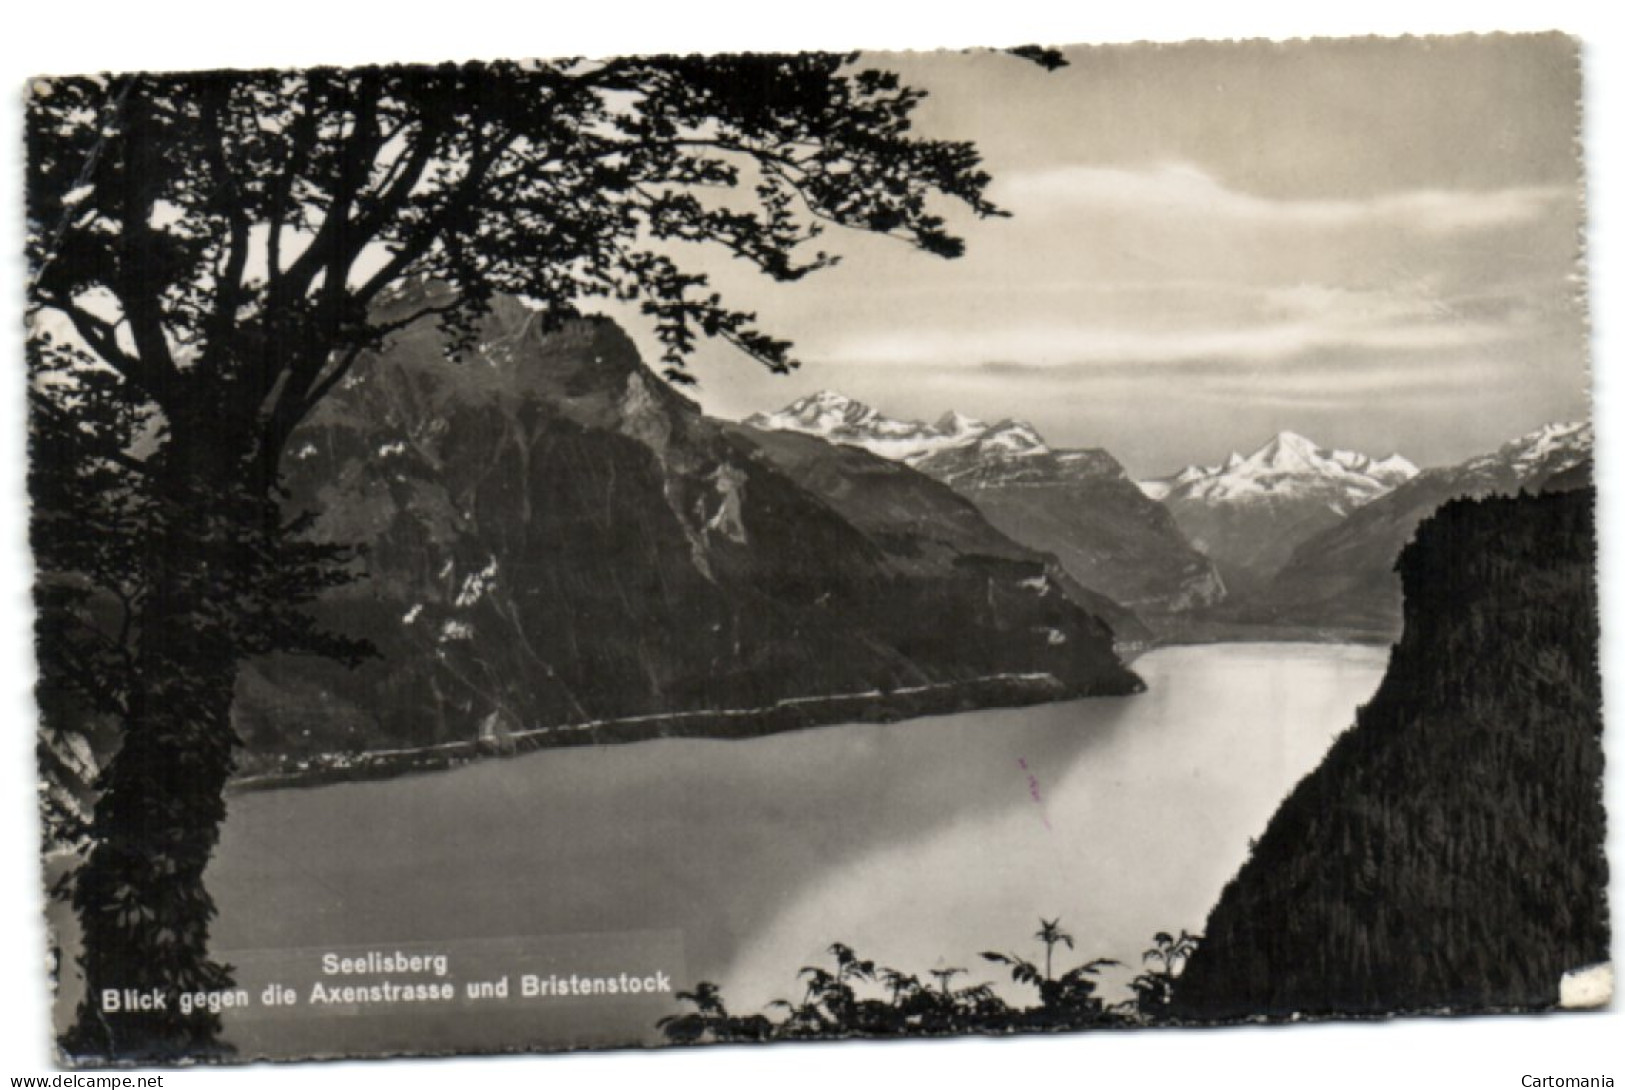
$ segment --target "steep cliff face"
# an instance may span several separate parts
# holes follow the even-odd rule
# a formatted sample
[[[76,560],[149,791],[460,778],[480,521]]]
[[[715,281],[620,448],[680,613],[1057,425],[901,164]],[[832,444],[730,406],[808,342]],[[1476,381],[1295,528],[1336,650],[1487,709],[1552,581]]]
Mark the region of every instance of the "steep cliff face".
[[[1608,959],[1600,700],[1592,491],[1452,502],[1423,524],[1400,559],[1406,626],[1379,691],[1320,766],[1286,799],[1209,918],[1207,938],[1176,987],[1175,1014],[1195,1019],[1447,1009],[1459,1011],[1552,1006],[1564,973]]]
[[[564,724],[707,709],[757,708],[786,700],[856,692],[876,694],[1006,673],[1049,675],[1048,696],[1128,692],[1139,684],[1113,655],[1108,630],[1047,578],[1043,559],[975,528],[938,549],[916,526],[888,530],[883,512],[861,527],[654,377],[617,326],[587,319],[550,334],[518,302],[499,300],[467,362],[447,364],[433,328],[417,329],[356,371],[294,438],[286,465],[294,506],[320,511],[320,535],[366,546],[364,579],[330,594],[319,606],[327,625],[374,641],[380,657],[352,673],[330,663],[285,659],[260,663],[243,679],[238,716],[252,751],[286,754],[426,745]]]

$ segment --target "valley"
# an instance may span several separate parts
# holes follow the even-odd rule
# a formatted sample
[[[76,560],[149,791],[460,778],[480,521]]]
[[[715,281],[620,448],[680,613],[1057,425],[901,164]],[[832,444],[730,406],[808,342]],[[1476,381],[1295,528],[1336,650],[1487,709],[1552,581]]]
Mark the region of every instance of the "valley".
[[[367,640],[377,653],[355,670],[321,659],[281,656],[252,661],[239,680],[235,717],[248,746],[240,775],[261,782],[379,776],[534,748],[658,737],[757,734],[852,719],[892,719],[983,706],[1135,692],[1141,683],[1122,661],[1160,644],[1249,641],[1388,642],[1397,636],[1399,593],[1391,565],[1416,524],[1446,499],[1584,483],[1590,429],[1556,424],[1461,465],[1420,470],[1404,458],[1325,449],[1299,434],[1282,432],[1251,454],[1137,482],[1106,449],[1053,447],[1024,420],[983,421],[950,410],[934,423],[898,419],[830,390],[736,423],[713,419],[647,369],[617,325],[589,318],[546,333],[518,303],[500,299],[481,329],[478,358],[445,369],[435,330],[413,330],[364,364],[299,433],[288,460],[289,507],[318,509],[317,538],[362,546],[364,571],[316,603],[323,625]],[[390,304],[420,306],[425,284]]]
[[[797,432],[901,462],[954,488],[1009,537],[1052,556],[1077,584],[1121,608],[1096,608],[1117,629],[1147,643],[1201,643],[1266,640],[1388,643],[1399,636],[1400,594],[1394,563],[1419,522],[1452,498],[1567,490],[1588,484],[1592,442],[1589,424],[1550,424],[1461,463],[1420,469],[1399,453],[1381,457],[1322,447],[1303,435],[1283,430],[1247,456],[1234,451],[1216,465],[1192,465],[1165,477],[1131,480],[1121,464],[1103,448],[1054,449],[1023,420],[984,422],[950,410],[935,423],[896,419],[840,393],[824,391],[746,418],[745,425],[763,432]]]
[[[1378,459],[1283,432],[1249,455],[1137,482],[1106,449],[1053,447],[1024,420],[982,421],[952,410],[933,423],[898,419],[830,390],[733,423],[712,418],[648,370],[617,325],[592,318],[546,333],[520,304],[498,299],[473,361],[445,369],[436,331],[413,330],[364,364],[300,432],[288,458],[289,507],[318,509],[317,537],[362,546],[364,572],[317,601],[318,620],[376,649],[358,669],[311,657],[276,656],[251,662],[239,681],[235,718],[248,746],[238,779],[255,785],[374,777],[540,748],[662,737],[754,735],[854,719],[878,720],[1139,690],[1141,682],[1123,662],[1157,645],[1246,641],[1388,642],[1399,634],[1394,559],[1417,523],[1448,498],[1584,483],[1590,429],[1556,424],[1461,465],[1420,470],[1397,453]],[[390,305],[420,306],[424,284]]]

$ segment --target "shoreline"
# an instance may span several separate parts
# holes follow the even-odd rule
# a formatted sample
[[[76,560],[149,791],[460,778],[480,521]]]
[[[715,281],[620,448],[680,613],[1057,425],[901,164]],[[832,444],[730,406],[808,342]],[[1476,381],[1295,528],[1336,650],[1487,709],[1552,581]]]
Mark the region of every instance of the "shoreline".
[[[592,745],[614,745],[664,738],[745,739],[850,722],[883,723],[999,707],[1021,707],[1073,699],[1135,695],[1146,688],[1136,676],[1135,685],[1120,692],[1084,692],[1047,673],[993,675],[898,689],[786,698],[764,707],[737,709],[701,709],[555,725],[484,738],[419,747],[356,753],[325,754],[286,762],[283,767],[242,775],[228,783],[227,794],[319,786],[334,783],[371,781],[459,767],[478,760],[512,757],[547,749]]]
[[[593,745],[618,745],[664,738],[746,739],[851,722],[885,723],[1001,707],[1022,707],[1074,699],[1133,695],[1144,690],[1143,681],[1125,692],[1084,692],[1047,673],[1010,673],[896,689],[785,698],[763,707],[666,712],[553,725],[481,738],[417,747],[283,759],[280,765],[240,775],[228,783],[227,794],[393,779],[399,776],[448,770],[481,760],[507,758],[548,749]],[[1195,627],[1117,650],[1126,669],[1144,655],[1161,649],[1236,644],[1344,644],[1379,647],[1393,641],[1378,633],[1321,629],[1300,630],[1227,624],[1217,628]]]

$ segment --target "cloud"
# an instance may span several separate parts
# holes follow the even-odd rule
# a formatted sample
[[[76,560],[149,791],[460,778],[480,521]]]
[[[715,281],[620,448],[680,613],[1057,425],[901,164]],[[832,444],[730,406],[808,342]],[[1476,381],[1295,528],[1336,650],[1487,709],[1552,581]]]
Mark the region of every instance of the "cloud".
[[[1263,388],[1252,375],[1218,367],[1192,384],[1201,393],[1213,399],[1256,400],[1263,394],[1288,401],[1332,398],[1342,401],[1353,398],[1377,398],[1413,395],[1419,393],[1444,393],[1501,384],[1506,378],[1520,376],[1525,368],[1513,361],[1469,357],[1423,362],[1368,361],[1355,368],[1339,362],[1322,366],[1300,368],[1286,374],[1274,374]]]
[[[1268,364],[1340,348],[1420,354],[1522,340],[1533,327],[1573,324],[1572,287],[1560,280],[1575,258],[1576,195],[1560,187],[1524,186],[1482,191],[1415,189],[1356,199],[1265,198],[1231,189],[1200,169],[1180,165],[1141,170],[1072,165],[1007,176],[1003,197],[1017,217],[979,240],[966,261],[921,269],[910,266],[848,285],[840,324],[823,321],[802,339],[811,357],[849,362],[951,366],[1008,360],[1052,366],[1120,362],[1161,364],[1224,357]]]
[[[1346,200],[1265,198],[1231,188],[1195,166],[1175,163],[1143,170],[1070,165],[1009,175],[1003,179],[997,196],[1017,212],[1086,209],[1105,214],[1151,214],[1281,230],[1403,229],[1441,235],[1513,227],[1534,222],[1574,202],[1574,194],[1560,186],[1525,186],[1485,190],[1418,189]]]
[[[1483,322],[1438,322],[1410,319],[1396,321],[1334,314],[1322,317],[1221,327],[1182,329],[1039,325],[973,330],[918,330],[858,334],[841,340],[828,351],[827,359],[884,364],[972,365],[1012,360],[1035,366],[1057,366],[1130,363],[1140,365],[1171,364],[1219,359],[1268,363],[1292,360],[1319,351],[1354,347],[1403,353],[1470,346],[1503,339],[1505,327]]]
[[[1172,366],[1216,360],[1241,361],[1265,368],[1338,351],[1417,355],[1523,341],[1555,322],[1572,321],[1572,314],[1555,313],[1549,302],[1502,285],[1491,291],[1467,288],[1433,272],[1410,269],[1408,280],[1393,272],[1361,286],[1286,278],[1276,282],[1140,282],[1131,280],[1070,288],[1066,306],[1031,292],[992,293],[981,299],[961,298],[934,323],[852,322],[823,331],[816,350],[820,358],[869,364],[955,366],[1008,362],[1045,367]]]

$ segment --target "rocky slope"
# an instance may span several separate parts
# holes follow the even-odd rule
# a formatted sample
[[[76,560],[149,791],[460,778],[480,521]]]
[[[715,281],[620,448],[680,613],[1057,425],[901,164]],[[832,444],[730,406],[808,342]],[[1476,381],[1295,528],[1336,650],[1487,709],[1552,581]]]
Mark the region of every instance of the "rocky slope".
[[[927,564],[959,554],[1001,557],[1028,562],[1042,560],[1048,577],[1072,599],[1110,626],[1116,646],[1123,651],[1141,650],[1153,640],[1152,632],[1133,611],[1077,582],[1053,555],[1043,556],[994,528],[995,517],[949,486],[899,463],[851,446],[834,444],[791,431],[765,431],[735,424],[728,431],[743,447],[760,453],[802,487],[821,498],[851,524],[901,554]]]
[[[744,423],[765,432],[799,432],[901,461],[947,484],[974,503],[997,530],[1030,547],[1053,555],[1076,582],[1156,624],[1155,616],[1211,604],[1222,599],[1226,591],[1212,564],[1187,542],[1167,511],[1140,491],[1109,452],[1097,449],[1052,449],[1028,423],[1012,420],[988,423],[951,412],[933,424],[893,419],[839,394],[827,391],[796,401],[777,413],[752,415]]]
[[[1420,522],[1448,500],[1460,497],[1558,490],[1589,485],[1592,436],[1588,423],[1551,424],[1511,441],[1495,451],[1452,466],[1426,470],[1385,495],[1355,510],[1345,519],[1299,544],[1278,574],[1247,603],[1236,603],[1237,609],[1256,620],[1359,631],[1389,638],[1399,635],[1401,594],[1393,563]]]
[[[1246,592],[1263,584],[1290,559],[1294,547],[1416,475],[1416,468],[1397,454],[1381,460],[1353,452],[1325,449],[1295,432],[1282,432],[1247,457],[1234,453],[1220,466],[1190,467],[1171,477],[1141,482],[1142,491],[1165,504],[1188,539],[1214,562],[1233,593]]]
[[[896,504],[857,520],[796,480],[733,428],[708,419],[644,367],[627,337],[607,320],[581,320],[549,335],[519,303],[499,299],[472,358],[457,366],[443,362],[438,331],[416,326],[383,355],[365,361],[300,430],[285,461],[292,507],[319,511],[321,536],[365,545],[365,579],[330,593],[319,606],[326,625],[373,641],[380,657],[355,671],[312,659],[272,659],[247,670],[239,694],[239,725],[254,753],[295,754],[436,744],[640,716],[657,717],[634,730],[593,728],[586,737],[630,737],[706,728],[704,718],[668,721],[669,713],[771,707],[758,728],[920,710],[921,692],[950,707],[971,680],[995,675],[1001,702],[1132,691],[1139,683],[1113,655],[1109,630],[1065,593],[1043,557],[1006,541],[964,508],[953,525],[911,518],[909,480],[891,482]],[[821,709],[823,697],[865,693],[861,708]],[[749,733],[750,717],[734,717],[730,731]],[[965,700],[990,700],[986,683]]]
[[[1398,563],[1404,591],[1404,631],[1378,692],[1320,765],[1283,803],[1209,918],[1204,941],[1175,987],[1175,1015],[1195,1020],[1537,1008],[1555,1005],[1564,974],[1608,960],[1606,889],[1593,491],[1586,489],[1538,496],[1452,501],[1423,523]]]

